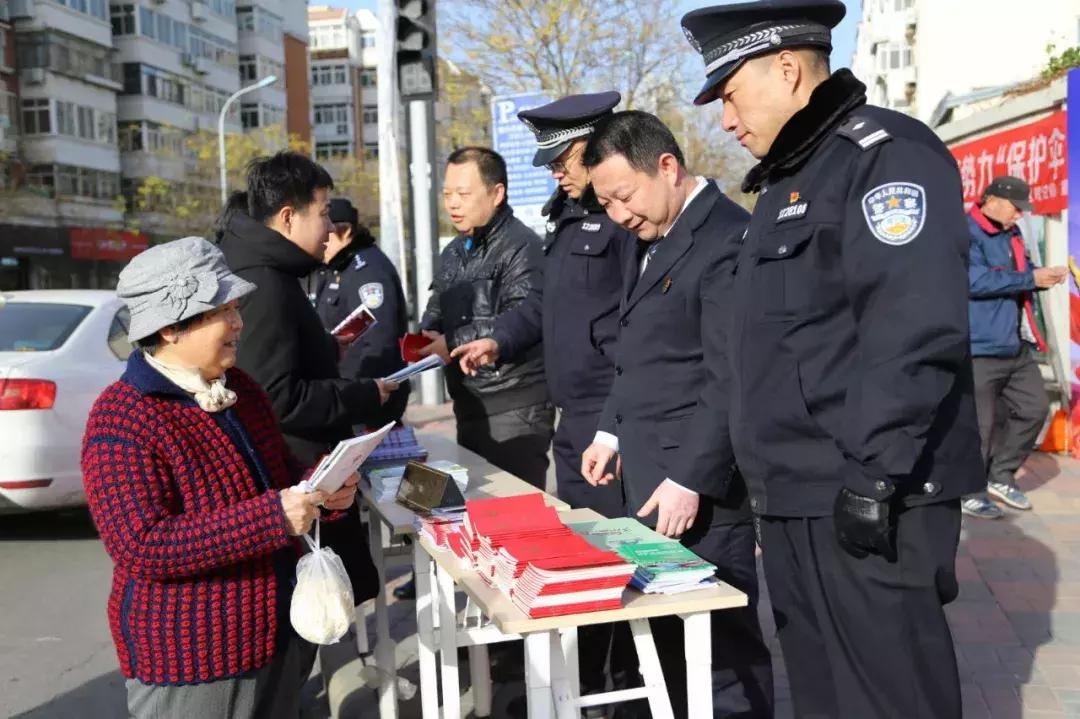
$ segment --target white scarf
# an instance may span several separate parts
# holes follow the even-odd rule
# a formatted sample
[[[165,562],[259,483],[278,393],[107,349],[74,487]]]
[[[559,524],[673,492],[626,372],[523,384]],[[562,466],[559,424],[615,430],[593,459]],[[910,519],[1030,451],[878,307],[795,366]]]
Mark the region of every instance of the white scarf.
[[[224,375],[209,382],[204,379],[198,370],[174,366],[166,364],[148,354],[143,354],[148,364],[181,389],[193,395],[200,408],[207,412],[217,412],[228,408],[235,404],[237,400],[236,393],[226,388]]]

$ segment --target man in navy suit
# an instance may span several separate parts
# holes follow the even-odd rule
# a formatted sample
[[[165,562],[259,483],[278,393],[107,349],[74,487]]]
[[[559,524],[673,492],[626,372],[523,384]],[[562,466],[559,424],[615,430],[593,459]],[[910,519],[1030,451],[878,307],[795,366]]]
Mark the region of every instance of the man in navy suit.
[[[702,341],[702,289],[717,290],[715,278],[730,277],[749,214],[725,196],[714,182],[688,173],[680,148],[668,128],[655,116],[637,111],[617,112],[595,130],[583,155],[593,189],[611,219],[639,237],[637,252],[629,253],[624,269],[614,381],[593,443],[582,456],[582,475],[593,485],[618,480],[608,464],[617,459],[629,511],[664,535],[679,538],[685,546],[718,567],[718,577],[749,595],[748,607],[712,613],[713,706],[715,716],[763,717],[772,715],[772,668],[756,615],[757,584],[753,527],[745,489],[731,460],[720,475],[680,477],[680,483],[672,481],[688,419],[694,415],[707,372]],[[687,715],[682,622],[669,618],[653,622],[653,631],[676,716]]]

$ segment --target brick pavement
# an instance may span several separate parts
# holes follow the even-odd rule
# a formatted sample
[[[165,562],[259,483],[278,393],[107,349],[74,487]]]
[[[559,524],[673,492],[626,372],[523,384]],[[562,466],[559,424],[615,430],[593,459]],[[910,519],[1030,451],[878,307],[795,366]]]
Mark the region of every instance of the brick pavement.
[[[1031,719],[1080,716],[1080,461],[1048,455],[1034,455],[1017,479],[1036,507],[1031,513],[1006,510],[1006,519],[994,521],[965,518],[956,568],[961,588],[959,599],[947,608],[957,650],[966,719]],[[401,642],[397,659],[404,675],[417,682],[415,628],[411,602],[394,602],[391,607],[392,633]],[[372,690],[361,688],[332,698],[339,717],[377,717]],[[769,642],[776,660],[777,718],[792,717],[789,689],[777,642]],[[439,431],[453,432],[453,420],[442,408],[413,417]],[[495,699],[496,716],[505,716],[505,703],[521,690],[521,685],[497,688]],[[403,719],[420,716],[418,698],[401,704]],[[775,634],[765,595],[762,604],[762,624],[768,637]],[[464,704],[471,707],[471,693],[467,686],[468,671],[462,670]],[[394,570],[390,588],[404,581],[403,569]],[[368,620],[373,637],[373,617]]]

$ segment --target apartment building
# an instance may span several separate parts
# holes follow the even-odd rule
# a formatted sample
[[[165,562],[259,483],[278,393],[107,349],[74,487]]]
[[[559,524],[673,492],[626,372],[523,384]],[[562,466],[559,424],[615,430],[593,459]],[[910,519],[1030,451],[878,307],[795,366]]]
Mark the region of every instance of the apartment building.
[[[904,112],[926,122],[932,119],[945,102],[977,91],[1002,88],[1035,78],[1049,60],[1048,46],[1055,45],[1058,52],[1080,44],[1080,0],[1032,0],[1020,11],[1012,0],[864,0],[856,40],[856,51],[850,68],[867,85],[869,102]]]
[[[317,158],[325,159],[350,155],[370,159],[377,157],[378,147],[376,67],[378,54],[377,41],[378,21],[372,12],[363,10],[352,13],[346,10],[324,6],[310,6],[308,13],[311,63],[310,78],[313,124],[314,151]]]

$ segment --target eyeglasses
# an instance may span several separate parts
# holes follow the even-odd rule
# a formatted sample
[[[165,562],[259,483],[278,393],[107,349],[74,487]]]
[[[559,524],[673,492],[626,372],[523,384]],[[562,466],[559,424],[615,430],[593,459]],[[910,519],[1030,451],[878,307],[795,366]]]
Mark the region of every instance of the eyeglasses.
[[[545,167],[551,172],[565,173],[567,169],[567,166],[570,160],[581,154],[581,150],[577,152],[572,152],[563,160],[557,160],[546,164]]]

